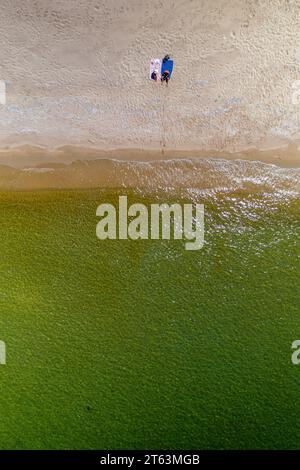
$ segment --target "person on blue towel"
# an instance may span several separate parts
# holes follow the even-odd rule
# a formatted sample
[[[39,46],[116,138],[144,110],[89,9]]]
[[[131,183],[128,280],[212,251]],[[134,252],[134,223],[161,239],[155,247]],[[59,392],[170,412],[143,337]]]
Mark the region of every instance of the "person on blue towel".
[[[165,81],[167,86],[170,79],[170,72],[167,70],[165,70],[162,75],[161,78],[162,85]]]

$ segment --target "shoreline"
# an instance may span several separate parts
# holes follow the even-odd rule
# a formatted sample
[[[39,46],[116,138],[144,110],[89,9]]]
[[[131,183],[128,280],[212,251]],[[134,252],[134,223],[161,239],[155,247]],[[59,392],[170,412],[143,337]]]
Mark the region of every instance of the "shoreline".
[[[210,152],[201,153],[189,151],[167,151],[163,154],[157,151],[123,150],[103,151],[92,149],[66,147],[50,151],[46,149],[19,148],[12,153],[11,149],[0,155],[0,191],[11,191],[55,189],[128,188],[148,191],[173,190],[197,190],[207,192],[226,192],[237,191],[274,193],[282,191],[286,194],[300,194],[300,177],[299,154],[290,152],[288,159],[286,153],[269,151],[264,153],[261,159],[261,153],[255,152],[229,154]],[[10,163],[13,154],[15,167],[1,163],[1,155]]]
[[[194,159],[217,159],[234,160],[257,161],[263,163],[276,165],[285,168],[300,168],[300,150],[294,143],[284,147],[260,150],[253,148],[231,152],[212,150],[208,151],[191,149],[171,149],[167,148],[161,149],[124,148],[106,149],[82,146],[77,146],[67,145],[54,148],[28,145],[0,149],[0,166],[9,167],[15,169],[25,169],[30,167],[37,168],[47,168],[63,166],[79,161],[109,160],[113,160],[129,162],[143,162]]]

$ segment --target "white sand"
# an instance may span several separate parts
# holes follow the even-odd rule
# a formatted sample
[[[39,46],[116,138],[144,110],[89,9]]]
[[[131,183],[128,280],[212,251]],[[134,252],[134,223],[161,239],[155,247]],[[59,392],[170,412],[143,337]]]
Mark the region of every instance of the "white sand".
[[[229,152],[255,148],[259,150],[284,146],[292,142],[297,146],[300,138],[300,92],[298,97],[300,74],[300,2],[280,0],[136,0],[31,0],[1,0],[0,31],[0,78],[7,82],[7,104],[0,106],[0,148],[11,147],[26,144],[51,148],[68,145],[106,149],[119,148],[160,149],[163,142],[170,149]],[[174,75],[168,89],[148,81],[149,58],[170,53],[175,62]],[[300,157],[296,153],[292,161],[298,166]],[[0,163],[8,163],[0,158]]]

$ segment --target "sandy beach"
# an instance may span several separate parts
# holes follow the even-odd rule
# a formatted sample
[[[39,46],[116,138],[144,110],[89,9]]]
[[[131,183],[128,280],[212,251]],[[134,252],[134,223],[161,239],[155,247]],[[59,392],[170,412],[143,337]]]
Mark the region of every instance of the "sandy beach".
[[[300,157],[297,151],[300,133],[298,89],[300,68],[299,25],[300,5],[279,0],[267,1],[234,1],[146,0],[118,0],[51,2],[45,0],[24,2],[3,0],[1,4],[0,35],[4,47],[0,51],[0,78],[6,82],[6,104],[0,107],[0,164],[20,167],[34,164],[106,157],[143,160],[208,155],[229,158],[251,158],[286,166],[299,166]],[[171,54],[175,64],[173,76],[168,88],[148,81],[149,62],[152,57],[163,57],[165,53]],[[294,145],[293,150],[286,149],[288,145]]]

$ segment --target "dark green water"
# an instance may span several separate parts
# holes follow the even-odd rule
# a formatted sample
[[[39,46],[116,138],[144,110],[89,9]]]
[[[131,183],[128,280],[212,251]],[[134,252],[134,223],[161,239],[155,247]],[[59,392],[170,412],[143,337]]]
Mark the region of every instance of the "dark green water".
[[[95,236],[97,206],[103,202],[117,203],[118,191],[93,191],[2,193],[0,197],[0,338],[7,344],[7,366],[0,366],[0,448],[69,448],[130,448],[200,449],[223,448],[300,448],[300,368],[291,364],[291,342],[300,338],[300,200],[286,199],[277,200],[259,195],[218,196],[206,201],[206,243],[201,251],[185,252],[183,241],[99,241]],[[152,199],[129,193],[129,201],[147,203]]]

